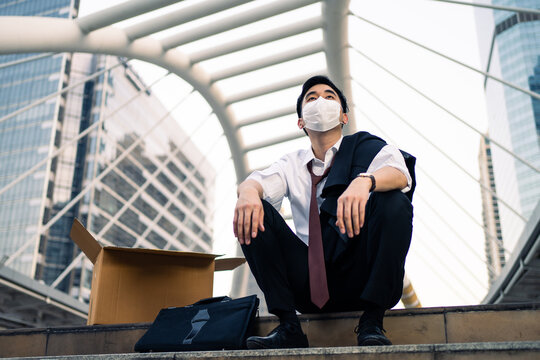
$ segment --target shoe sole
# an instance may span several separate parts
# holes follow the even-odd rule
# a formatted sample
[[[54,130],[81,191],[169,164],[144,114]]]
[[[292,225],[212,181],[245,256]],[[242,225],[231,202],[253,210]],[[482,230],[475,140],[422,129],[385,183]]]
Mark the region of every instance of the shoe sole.
[[[272,346],[267,346],[264,342],[255,340],[251,340],[246,342],[246,347],[251,350],[262,349],[281,349],[281,347],[277,348],[271,347]],[[310,346],[308,345],[304,346],[298,346],[294,347],[295,348],[307,348]],[[293,347],[284,347],[287,348],[293,348]]]
[[[360,346],[381,346],[392,345],[392,343],[388,340],[387,339],[385,340],[378,338],[367,338],[362,341],[362,342],[357,345]]]
[[[260,349],[270,349],[273,347],[266,346],[263,342],[255,341],[257,340],[253,340],[246,342],[246,344],[247,348],[251,350]]]

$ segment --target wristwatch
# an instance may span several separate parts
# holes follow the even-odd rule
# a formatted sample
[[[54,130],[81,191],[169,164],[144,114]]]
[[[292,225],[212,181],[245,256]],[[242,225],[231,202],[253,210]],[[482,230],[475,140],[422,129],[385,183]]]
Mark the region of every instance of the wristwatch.
[[[376,181],[374,175],[370,173],[361,173],[357,175],[359,176],[357,177],[363,177],[370,178],[371,180],[371,187],[369,191],[369,192],[373,192],[375,190],[376,186]]]

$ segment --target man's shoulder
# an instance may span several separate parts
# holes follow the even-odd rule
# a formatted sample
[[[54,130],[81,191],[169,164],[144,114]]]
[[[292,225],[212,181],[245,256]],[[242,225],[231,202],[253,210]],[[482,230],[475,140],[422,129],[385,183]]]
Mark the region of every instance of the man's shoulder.
[[[359,131],[355,133],[350,135],[344,136],[344,140],[347,141],[351,141],[356,143],[365,142],[363,141],[374,142],[379,142],[382,144],[386,144],[386,143],[383,139],[368,132],[364,131]]]
[[[310,149],[300,149],[287,153],[281,157],[280,161],[284,161],[288,162],[292,161],[296,162],[301,161],[306,156],[308,156],[308,151],[309,153]]]

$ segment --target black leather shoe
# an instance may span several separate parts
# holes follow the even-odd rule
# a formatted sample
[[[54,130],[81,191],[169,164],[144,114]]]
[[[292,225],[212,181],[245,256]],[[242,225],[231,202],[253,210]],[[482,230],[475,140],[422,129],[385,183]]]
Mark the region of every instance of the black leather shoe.
[[[306,336],[298,326],[288,324],[280,325],[270,332],[268,336],[264,337],[255,336],[249,337],[246,341],[247,349],[269,349],[292,348],[305,348],[310,347]]]
[[[371,346],[392,345],[391,341],[384,335],[385,330],[377,324],[369,321],[358,325],[354,330],[357,335],[357,342],[358,346]]]

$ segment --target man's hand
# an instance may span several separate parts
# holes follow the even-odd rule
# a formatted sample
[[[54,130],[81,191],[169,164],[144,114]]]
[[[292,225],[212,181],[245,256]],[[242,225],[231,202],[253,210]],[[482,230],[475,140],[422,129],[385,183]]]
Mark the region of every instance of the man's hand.
[[[350,183],[348,187],[338,199],[337,206],[337,219],[336,224],[339,228],[342,234],[346,234],[351,238],[359,233],[364,224],[365,216],[365,207],[369,197],[369,191],[371,187],[371,179],[366,177],[357,177]],[[397,189],[404,189],[407,185],[407,177],[399,170],[390,166],[386,166],[373,173],[376,179],[376,191],[381,192]]]
[[[359,234],[364,223],[365,215],[365,207],[369,197],[369,191],[371,187],[371,178],[358,177],[352,181],[342,195],[338,198],[337,205],[337,219],[336,224],[339,228],[342,234],[347,233],[348,237],[351,238]]]
[[[256,182],[252,180],[248,180],[240,185],[238,189],[238,198],[235,209],[233,223],[233,231],[240,244],[250,245],[251,239],[256,237],[259,230],[264,232],[264,209],[261,201],[262,187]]]

